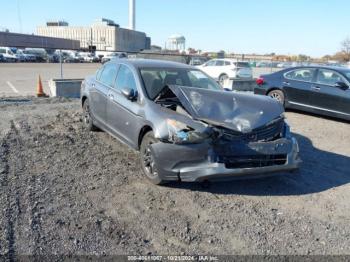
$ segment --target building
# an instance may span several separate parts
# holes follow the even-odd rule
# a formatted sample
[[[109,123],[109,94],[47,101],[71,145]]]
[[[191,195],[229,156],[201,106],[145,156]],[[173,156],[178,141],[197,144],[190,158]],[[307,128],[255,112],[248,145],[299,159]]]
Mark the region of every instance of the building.
[[[173,35],[168,38],[168,39],[166,48],[170,50],[177,50],[181,52],[185,51],[186,49],[186,40],[184,36],[180,35]]]
[[[141,50],[150,49],[151,41],[149,37],[147,37],[145,33],[128,29],[122,28],[111,20],[102,18],[97,20],[90,26],[69,26],[68,23],[60,21],[56,22],[49,22],[44,26],[37,26],[37,35],[52,37],[57,37],[81,41],[80,42],[81,48],[105,51],[113,51],[136,52]]]
[[[0,46],[10,47],[25,48],[29,47],[34,48],[57,49],[71,49],[75,50],[80,49],[80,41],[59,38],[39,36],[35,35],[24,34],[5,32],[0,32]]]

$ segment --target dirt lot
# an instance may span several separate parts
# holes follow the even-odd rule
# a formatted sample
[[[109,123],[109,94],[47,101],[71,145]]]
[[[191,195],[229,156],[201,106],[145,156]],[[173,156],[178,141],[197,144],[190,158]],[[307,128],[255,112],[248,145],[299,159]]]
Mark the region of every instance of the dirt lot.
[[[36,99],[26,104],[14,105],[0,99],[0,181],[1,185],[0,206],[2,213],[0,220],[0,253],[11,257],[22,254],[55,254],[59,255],[76,254],[209,254],[350,254],[350,129],[349,123],[288,111],[287,118],[300,144],[303,163],[300,174],[288,174],[261,180],[235,181],[227,183],[215,183],[206,187],[200,184],[174,184],[162,187],[152,185],[145,180],[139,170],[138,155],[103,132],[89,133],[82,129],[79,103],[75,101],[52,99],[44,100]]]

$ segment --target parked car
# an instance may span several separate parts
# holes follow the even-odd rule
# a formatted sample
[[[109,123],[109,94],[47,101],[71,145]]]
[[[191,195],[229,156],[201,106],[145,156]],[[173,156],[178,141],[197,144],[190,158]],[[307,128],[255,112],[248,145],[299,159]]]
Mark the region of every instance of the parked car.
[[[6,47],[0,47],[0,54],[2,54],[5,61],[6,62],[17,62],[17,58],[16,56],[11,49],[12,48]]]
[[[350,69],[333,67],[321,67],[314,66],[310,67],[298,67],[286,69],[280,71],[269,75],[264,75],[257,79],[258,86],[254,89],[255,94],[267,95],[274,98],[287,108],[293,108],[306,111],[340,118],[350,120]]]
[[[84,62],[92,63],[99,62],[100,60],[100,59],[91,53],[85,52],[81,52],[77,54],[82,58]]]
[[[292,63],[286,62],[282,62],[284,63],[279,63],[277,64],[277,68],[288,68],[292,67]]]
[[[102,64],[103,64],[112,60],[116,59],[127,58],[127,54],[122,52],[116,52],[108,54],[103,57],[102,58],[101,60]]]
[[[106,131],[134,149],[140,150],[140,165],[145,176],[155,184],[178,180],[191,182],[222,178],[229,179],[240,177],[262,177],[276,172],[297,170],[300,162],[297,141],[292,136],[284,119],[284,110],[280,103],[268,97],[224,91],[221,86],[204,73],[196,68],[188,65],[166,61],[152,60],[139,60],[119,59],[105,64],[92,76],[87,77],[82,84],[81,99],[83,110],[83,123],[88,130],[99,128]]]
[[[15,48],[11,48],[11,50],[16,57],[18,63],[19,62],[26,62],[25,56],[21,53],[19,49]]]
[[[35,56],[35,62],[45,62],[47,61],[47,57],[48,55],[46,50],[42,48],[25,48],[23,52],[26,54],[30,55]]]
[[[197,66],[202,65],[208,61],[208,58],[207,57],[199,56],[193,56],[190,58],[189,65],[193,66]]]
[[[5,60],[3,54],[0,54],[0,62],[5,62]]]
[[[30,53],[30,51],[29,51],[18,49],[17,52],[17,54],[19,54],[23,56],[24,56],[25,60],[25,62],[36,62],[37,60],[37,56],[35,55]]]
[[[48,49],[47,52],[46,62],[51,63],[56,63],[60,62],[60,58],[59,55],[57,55],[56,51],[51,49]]]
[[[232,59],[213,59],[202,65],[198,66],[199,70],[200,69],[213,78],[218,81],[222,85],[227,79],[246,78],[252,78],[252,71],[248,62],[238,62]]]

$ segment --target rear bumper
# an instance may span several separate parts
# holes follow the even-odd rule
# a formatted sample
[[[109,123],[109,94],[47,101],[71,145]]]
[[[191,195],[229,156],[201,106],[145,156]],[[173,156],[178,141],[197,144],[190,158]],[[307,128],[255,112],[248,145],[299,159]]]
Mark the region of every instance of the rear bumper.
[[[267,95],[267,89],[263,87],[257,86],[254,88],[254,94],[263,95]]]
[[[179,180],[187,182],[193,182],[197,181],[245,178],[255,178],[269,176],[273,174],[296,170],[298,169],[301,162],[298,155],[299,149],[297,142],[294,138],[283,138],[275,141],[263,143],[259,142],[246,144],[241,143],[232,145],[227,145],[222,149],[214,149],[208,143],[187,145],[178,145],[162,143],[153,144],[151,147],[159,173],[164,180]],[[266,160],[262,161],[260,166],[232,168],[227,162],[220,160],[224,154],[226,158],[230,158],[230,155],[235,155],[235,161],[232,166],[240,166],[240,155],[244,160],[247,156],[258,157],[286,155],[284,163],[266,165]]]

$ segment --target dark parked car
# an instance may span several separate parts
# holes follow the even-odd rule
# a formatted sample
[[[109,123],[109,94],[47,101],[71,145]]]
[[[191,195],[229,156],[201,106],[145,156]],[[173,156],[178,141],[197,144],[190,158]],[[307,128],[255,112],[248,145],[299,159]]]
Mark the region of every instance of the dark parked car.
[[[300,67],[290,68],[268,75],[264,75],[257,79],[258,86],[254,89],[255,94],[267,95],[276,99],[287,108],[292,108],[344,119],[350,120],[350,69],[345,68],[310,66],[308,67]]]
[[[258,96],[224,91],[216,82],[197,68],[179,63],[144,59],[140,60],[119,59],[107,63],[99,69],[95,75],[86,78],[82,84],[81,96],[84,124],[90,131],[99,128],[106,131],[134,149],[139,150],[142,170],[149,180],[156,184],[168,181],[200,181],[219,178],[230,178],[242,176],[262,177],[279,171],[291,171],[297,169],[300,162],[298,155],[299,150],[296,139],[292,137],[288,126],[284,120],[284,110],[280,103],[268,97]]]
[[[0,55],[0,62],[5,62],[5,59],[3,55],[1,53]]]

